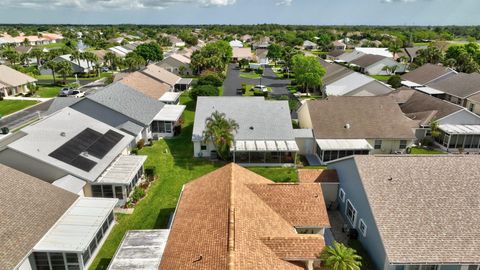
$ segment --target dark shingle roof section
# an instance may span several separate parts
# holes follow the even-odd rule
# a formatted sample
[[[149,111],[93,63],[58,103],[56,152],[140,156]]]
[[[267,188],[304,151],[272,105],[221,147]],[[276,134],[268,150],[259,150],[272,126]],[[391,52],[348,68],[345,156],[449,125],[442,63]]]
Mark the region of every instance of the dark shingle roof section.
[[[448,155],[404,156],[396,155],[394,156],[355,156],[354,160],[360,176],[362,185],[366,195],[390,263],[395,264],[456,264],[480,264],[480,206],[479,187],[480,171],[477,167],[480,163],[480,156],[456,156]]]
[[[350,74],[354,73],[355,72],[341,65],[334,63],[330,63],[322,59],[319,59],[319,61],[326,70],[326,74],[323,78],[324,85],[327,85],[343,78]]]
[[[463,109],[463,108],[459,106],[449,102],[445,101],[439,99],[417,91],[414,91],[410,98],[400,105],[401,110],[406,114],[410,114],[412,116],[419,114],[417,119],[414,120],[419,120],[423,118],[421,115],[425,115],[426,112],[434,112],[434,118],[439,119],[452,114]]]
[[[426,64],[414,70],[402,75],[402,80],[406,80],[417,83],[417,84],[424,85],[450,73],[456,73],[452,69],[439,65],[430,64]]]
[[[87,98],[111,109],[127,116],[148,126],[164,105],[162,102],[151,98],[119,82],[110,85],[92,95],[89,95]]]
[[[307,101],[307,105],[309,110],[315,137],[317,139],[414,139],[413,128],[417,127],[418,123],[406,117],[392,98],[388,96],[366,97],[356,97],[344,96],[342,97],[330,97],[325,100],[317,100]],[[345,127],[349,124],[349,128]]]
[[[13,269],[31,250],[37,243],[74,202],[78,197],[78,195],[71,193],[41,180],[0,164],[0,203],[1,207],[0,230],[0,245],[2,252],[0,252],[0,264],[2,269]]]
[[[360,57],[350,62],[352,64],[354,64],[360,67],[366,68],[386,58],[386,57],[379,55],[375,55],[367,54],[365,55]]]
[[[451,95],[461,98],[466,98],[476,93],[480,92],[480,73],[473,73],[469,74],[465,73],[459,73],[454,76],[444,79],[434,83],[428,84],[429,87],[439,90]]]

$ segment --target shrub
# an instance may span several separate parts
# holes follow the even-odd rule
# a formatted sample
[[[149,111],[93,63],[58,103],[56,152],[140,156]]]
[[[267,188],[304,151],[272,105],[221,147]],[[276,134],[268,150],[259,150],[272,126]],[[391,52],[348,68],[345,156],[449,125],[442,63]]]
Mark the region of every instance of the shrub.
[[[132,194],[131,198],[134,203],[138,202],[139,200],[145,196],[145,190],[139,187],[135,187],[135,188]]]
[[[222,80],[218,74],[210,74],[200,78],[197,82],[197,85],[212,85],[218,87],[222,86],[223,85],[223,81]]]
[[[139,150],[143,148],[145,145],[145,143],[144,139],[140,139],[137,143],[137,147]]]
[[[139,149],[135,148],[131,150],[131,154],[134,155],[138,155],[138,150]]]
[[[393,87],[394,88],[398,88],[402,86],[401,81],[402,80],[400,76],[398,75],[394,75],[392,76],[388,79],[387,83]]]
[[[196,101],[198,96],[218,96],[219,94],[219,89],[216,87],[212,85],[196,85],[189,93],[190,97],[195,101]]]
[[[258,68],[260,69],[256,69],[255,72],[257,74],[262,75],[264,71],[264,69],[262,68]]]
[[[147,166],[149,167],[145,167],[145,176],[150,177],[152,177],[156,175],[156,167],[154,166]]]

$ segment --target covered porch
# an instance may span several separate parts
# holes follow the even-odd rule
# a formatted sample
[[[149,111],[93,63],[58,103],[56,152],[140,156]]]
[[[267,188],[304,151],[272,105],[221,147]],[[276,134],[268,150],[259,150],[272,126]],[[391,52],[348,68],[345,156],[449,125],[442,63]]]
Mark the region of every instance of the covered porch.
[[[296,163],[296,159],[299,149],[295,141],[276,141],[250,140],[246,141],[241,140],[235,141],[230,150],[232,151],[233,162],[248,166],[267,166],[290,165],[294,166]]]
[[[480,152],[480,125],[453,125],[447,124],[445,125],[439,125],[440,135],[439,137],[435,138],[436,143],[443,150],[449,152]]]
[[[151,129],[154,139],[165,137],[172,137],[179,134],[181,130],[181,118],[186,107],[185,105],[170,105],[166,104],[161,110],[154,118],[151,125]]]
[[[370,154],[370,151],[374,149],[367,140],[363,139],[316,139],[317,147],[316,152],[322,164],[324,164],[327,162],[353,155],[366,155]]]

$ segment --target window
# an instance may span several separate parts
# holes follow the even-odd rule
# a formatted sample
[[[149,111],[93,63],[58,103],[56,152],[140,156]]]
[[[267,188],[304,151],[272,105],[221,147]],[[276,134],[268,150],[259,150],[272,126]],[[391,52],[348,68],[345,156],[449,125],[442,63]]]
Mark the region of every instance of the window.
[[[90,253],[93,254],[97,246],[97,243],[95,237],[94,237],[91,242],[89,246],[90,250]]]
[[[50,270],[48,258],[48,254],[46,253],[41,253],[35,252],[34,255],[34,260],[36,265],[36,269],[41,270]]]
[[[106,219],[102,225],[102,229],[104,233],[104,235],[107,231],[109,227],[108,222]]]
[[[49,253],[52,270],[64,270],[65,268],[65,262],[62,253]]]
[[[405,270],[434,270],[438,269],[438,266],[436,265],[409,265],[405,267]]]
[[[359,224],[359,230],[362,234],[365,238],[366,237],[367,231],[367,227],[363,219],[360,219]]]
[[[124,198],[123,193],[123,187],[121,186],[115,186],[115,197],[121,200],[125,199]]]
[[[480,266],[478,265],[469,265],[468,268],[468,270],[479,270]]]
[[[103,235],[102,229],[100,228],[96,235],[97,243],[100,243],[102,239]]]
[[[345,195],[346,195],[344,190],[341,188],[340,187],[339,194],[339,199],[343,202],[345,202]]]
[[[91,186],[92,192],[92,196],[95,197],[103,197],[102,192],[102,186],[100,185],[93,185]]]
[[[110,213],[108,217],[108,221],[111,226],[114,220],[114,218],[113,211],[111,212]]]
[[[375,140],[374,149],[381,149],[382,144],[382,140]]]
[[[400,140],[400,147],[398,148],[402,149],[406,149],[407,145],[407,141],[405,140]]]
[[[103,187],[103,196],[109,198],[114,198],[113,191],[113,187],[110,185],[105,185],[101,186]]]
[[[202,151],[207,150],[207,145],[205,144],[201,144],[200,148],[201,148]]]
[[[82,256],[83,258],[84,265],[87,264],[88,261],[90,257],[90,254],[88,248],[87,249],[83,254]]]
[[[349,220],[353,227],[355,227],[355,223],[357,215],[357,212],[350,200],[347,200],[346,215],[348,220]]]

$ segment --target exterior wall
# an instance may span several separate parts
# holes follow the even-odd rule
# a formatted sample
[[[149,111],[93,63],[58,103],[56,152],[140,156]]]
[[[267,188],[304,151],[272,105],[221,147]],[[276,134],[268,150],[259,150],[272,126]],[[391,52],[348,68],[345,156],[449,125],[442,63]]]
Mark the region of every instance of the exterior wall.
[[[373,215],[371,211],[365,191],[361,182],[360,176],[352,157],[341,161],[335,162],[329,165],[329,169],[336,169],[339,179],[339,187],[343,189],[345,193],[345,203],[338,199],[339,205],[339,210],[344,218],[349,227],[358,229],[359,220],[362,219],[365,223],[367,227],[367,232],[365,238],[359,231],[359,237],[358,239],[372,258],[376,269],[384,269],[386,255],[380,235],[377,229]],[[345,214],[347,200],[350,200],[352,204],[357,211],[357,217],[353,224],[348,221]]]
[[[336,201],[338,194],[339,183],[321,183],[322,192],[323,194],[326,205],[328,207],[329,204]]]
[[[476,114],[480,115],[480,103],[470,100],[467,100],[466,108]]]
[[[38,178],[44,181],[51,183],[58,179],[67,175],[68,173],[58,168],[33,158],[11,149],[8,148],[0,152],[0,163],[4,164],[17,170]]]
[[[400,149],[400,140],[380,139],[382,142],[381,149],[373,149],[370,154],[391,154],[398,151],[405,151],[405,149]],[[373,148],[375,144],[375,139],[367,139],[368,142]],[[413,140],[406,140],[407,142],[407,148],[412,146],[414,142]]]
[[[20,264],[19,265],[15,270],[30,270],[34,269],[34,268],[31,263],[28,257],[26,258],[25,258],[23,262]]]
[[[167,70],[172,73],[176,74],[177,75],[193,75],[192,70],[188,64],[182,63],[174,59],[170,58],[165,59],[159,63],[157,65]],[[184,66],[184,70],[183,74],[180,74],[180,67]]]
[[[203,144],[199,141],[194,141],[194,157],[210,157],[211,150],[212,151],[216,150],[215,149],[214,145],[210,142],[205,146],[207,146],[206,150],[201,150],[201,145]]]
[[[316,145],[315,139],[313,138],[296,138],[295,140],[299,149],[299,151],[298,153],[302,155],[313,154],[315,153]]]
[[[298,116],[299,125],[301,129],[307,128],[312,129],[313,127],[307,103],[305,103],[299,108],[297,112]]]

